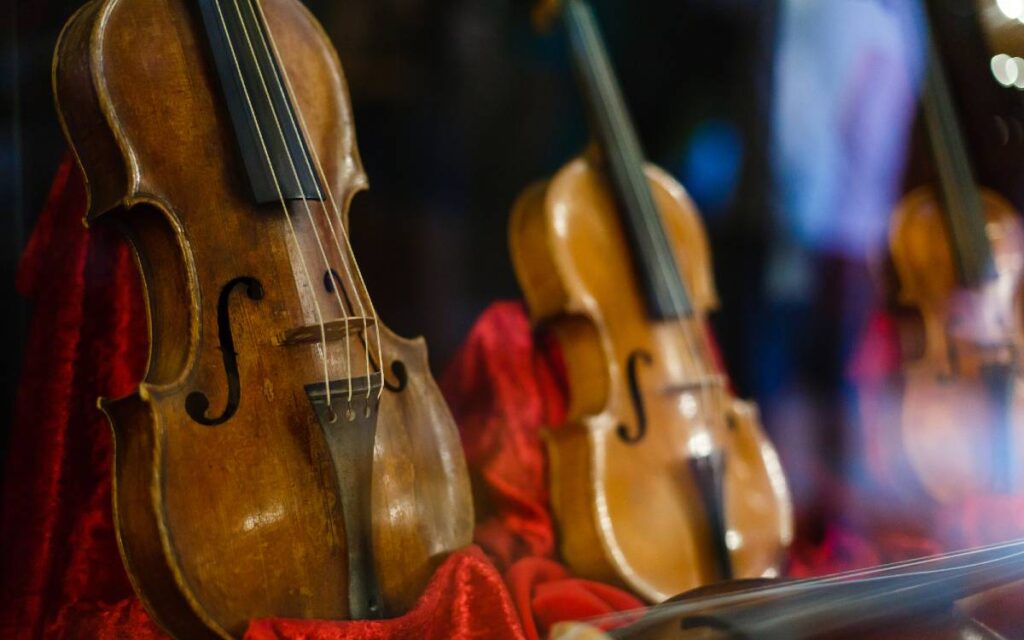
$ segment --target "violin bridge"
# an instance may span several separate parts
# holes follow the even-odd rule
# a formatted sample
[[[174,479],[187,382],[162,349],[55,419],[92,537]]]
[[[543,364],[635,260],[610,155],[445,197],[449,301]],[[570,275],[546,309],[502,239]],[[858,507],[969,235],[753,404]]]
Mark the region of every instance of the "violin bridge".
[[[298,327],[284,331],[275,338],[274,343],[278,346],[289,346],[321,343],[325,338],[327,342],[339,341],[351,335],[358,335],[376,323],[375,318],[358,316],[340,320],[334,320],[324,323],[322,332],[320,323]]]
[[[382,375],[375,373],[369,376],[330,382],[330,401],[325,383],[307,384],[305,389],[327,442],[339,489],[345,526],[348,555],[349,589],[349,616],[353,619],[378,618],[381,614],[381,599],[373,551],[371,517],[371,493],[373,473],[373,457]],[[350,383],[352,387],[352,401],[348,400]]]
[[[707,375],[693,379],[682,384],[677,384],[669,385],[664,388],[664,392],[669,395],[676,395],[695,392],[704,389],[719,389],[727,386],[727,378],[723,375]]]

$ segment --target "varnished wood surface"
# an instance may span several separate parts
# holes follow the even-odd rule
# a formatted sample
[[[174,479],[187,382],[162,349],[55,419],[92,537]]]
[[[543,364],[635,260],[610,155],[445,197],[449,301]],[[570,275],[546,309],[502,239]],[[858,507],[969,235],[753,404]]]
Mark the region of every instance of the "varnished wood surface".
[[[145,605],[163,627],[179,638],[239,636],[253,617],[343,618],[347,616],[347,552],[337,484],[322,432],[304,392],[304,384],[323,382],[321,344],[279,344],[281,334],[318,323],[315,301],[328,321],[341,315],[341,304],[324,286],[313,230],[328,238],[325,207],[312,202],[312,225],[301,202],[288,205],[300,244],[292,243],[281,206],[253,207],[194,3],[183,0],[92,0],[65,27],[55,56],[54,85],[62,125],[88,181],[90,223],[114,223],[124,230],[135,250],[145,287],[152,353],[144,380],[133,396],[102,403],[115,433],[115,520],[125,565]],[[407,611],[444,555],[470,542],[473,520],[466,469],[455,426],[427,367],[424,343],[400,338],[382,328],[382,347],[389,383],[398,384],[391,364],[403,362],[409,382],[403,390],[383,392],[374,453],[373,542],[386,615]],[[263,0],[262,4],[294,89],[294,101],[305,117],[308,141],[325,165],[326,180],[347,215],[348,201],[367,185],[358,154],[345,81],[336,54],[318,24],[297,0]],[[211,415],[221,411],[227,401],[216,306],[223,286],[240,275],[255,278],[264,286],[263,299],[253,300],[239,287],[228,304],[242,390],[236,415],[220,426],[201,426],[185,413],[185,397],[195,390],[209,395]],[[366,375],[366,341],[375,358],[375,332],[330,342],[326,353],[333,379]],[[327,248],[330,265],[342,273],[357,266],[347,246]],[[345,278],[346,294],[372,308],[358,277]],[[304,258],[313,273],[308,281],[301,275]]]
[[[1010,435],[1002,445],[1010,449],[1011,465],[1019,468],[1024,459],[1024,387],[1019,376],[1023,335],[1021,278],[1024,273],[1024,228],[1010,203],[987,188],[981,190],[986,232],[992,247],[997,276],[974,290],[959,287],[947,232],[938,198],[931,189],[923,186],[909,193],[896,208],[890,230],[889,244],[898,284],[898,302],[914,311],[913,319],[904,330],[904,343],[918,345],[907,348],[900,422],[903,447],[908,461],[927,492],[942,502],[993,491],[993,452],[1002,440],[995,428],[1001,409],[992,399],[983,381],[983,368],[992,364],[1010,367],[1013,377],[1009,401]],[[1018,490],[1024,486],[1024,474],[1017,473],[1016,483],[1004,490]]]
[[[725,514],[734,548],[731,553],[737,576],[758,576],[776,571],[791,537],[791,508],[787,486],[775,451],[763,432],[754,407],[733,397],[722,383],[688,395],[677,389],[715,371],[707,341],[687,338],[704,334],[704,314],[716,304],[706,236],[692,203],[681,186],[658,169],[648,168],[648,178],[665,227],[697,312],[693,318],[656,322],[647,316],[616,207],[606,182],[586,157],[571,162],[549,182],[528,189],[513,208],[509,237],[515,269],[535,323],[553,331],[563,348],[571,397],[566,425],[553,425],[548,437],[551,502],[557,520],[561,553],[576,573],[589,578],[623,585],[653,602],[716,579],[706,521],[687,462],[695,436],[709,438],[713,446],[726,452]],[[635,430],[637,421],[625,370],[628,358],[639,349],[652,354],[651,364],[638,367],[638,377],[648,420],[646,436],[632,445],[617,437],[618,424]]]

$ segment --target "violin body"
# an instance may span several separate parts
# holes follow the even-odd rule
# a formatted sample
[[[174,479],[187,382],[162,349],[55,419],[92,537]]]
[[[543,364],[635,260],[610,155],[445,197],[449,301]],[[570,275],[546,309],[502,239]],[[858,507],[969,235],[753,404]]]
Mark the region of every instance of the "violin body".
[[[444,554],[470,543],[473,519],[465,464],[453,420],[430,375],[423,341],[401,339],[377,321],[347,241],[326,247],[327,266],[314,267],[317,237],[329,235],[327,203],[313,202],[308,218],[299,202],[288,202],[289,212],[251,200],[195,3],[184,0],[92,0],[71,19],[61,35],[54,63],[54,89],[64,131],[86,178],[89,195],[88,223],[113,223],[124,233],[135,253],[144,286],[150,342],[149,364],[138,390],[126,398],[100,401],[114,432],[114,518],[125,567],[146,608],[167,631],[180,638],[238,637],[253,617],[350,618],[351,528],[339,479],[372,465],[371,544],[381,600],[376,616],[396,615],[410,608]],[[346,224],[349,200],[367,185],[357,150],[344,73],[326,34],[298,0],[264,0],[261,7],[293,86],[292,100],[305,117],[305,134],[323,168],[322,179],[341,205],[337,223]],[[303,385],[324,381],[325,369],[356,381],[373,374],[384,380],[367,456],[339,469]],[[354,306],[367,308],[373,322],[318,342],[288,332],[344,313],[337,286]]]
[[[694,477],[687,466],[688,448],[704,446],[692,436],[700,431],[725,452],[724,509],[733,567],[737,576],[758,576],[776,571],[792,535],[790,498],[775,450],[763,432],[754,405],[734,399],[720,376],[704,380],[714,361],[706,340],[695,350],[684,333],[705,335],[704,314],[716,304],[706,237],[697,212],[681,185],[656,168],[647,167],[646,176],[696,311],[691,318],[651,321],[633,274],[633,264],[615,199],[603,172],[586,156],[572,161],[548,182],[531,187],[516,202],[510,224],[510,253],[534,323],[553,331],[564,353],[570,400],[567,422],[547,433],[551,502],[558,525],[562,555],[575,572],[590,579],[623,584],[653,602],[716,579],[711,550],[713,543]],[[698,421],[709,430],[696,429]]]
[[[984,226],[992,251],[995,276],[973,289],[959,285],[948,231],[940,199],[930,187],[921,187],[908,194],[897,207],[890,227],[889,244],[898,285],[898,302],[914,310],[916,320],[904,327],[904,344],[918,344],[905,359],[901,423],[902,444],[909,464],[928,493],[942,502],[993,489],[1020,490],[1024,478],[1013,477],[1012,470],[1024,460],[1024,386],[1020,377],[1021,349],[1024,345],[1021,280],[1024,275],[1024,231],[1018,214],[1004,198],[989,189],[980,189]],[[1000,467],[1011,474],[1000,479]],[[991,374],[1002,371],[1001,380]]]

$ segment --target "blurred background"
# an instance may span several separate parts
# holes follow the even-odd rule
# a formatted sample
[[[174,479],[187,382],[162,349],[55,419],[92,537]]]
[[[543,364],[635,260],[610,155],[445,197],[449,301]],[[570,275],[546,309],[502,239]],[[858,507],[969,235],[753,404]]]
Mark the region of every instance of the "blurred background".
[[[861,337],[873,313],[887,304],[885,241],[892,209],[905,190],[933,175],[916,119],[925,32],[918,3],[906,0],[592,0],[648,157],[682,181],[700,207],[710,235],[722,308],[711,320],[739,395],[757,400],[785,462],[843,469],[859,445],[853,373]],[[509,0],[305,0],[333,37],[348,77],[360,148],[372,189],[355,200],[351,215],[354,246],[380,314],[399,334],[427,336],[434,370],[440,374],[479,314],[494,300],[518,297],[506,244],[507,215],[515,198],[528,184],[552,175],[587,143],[586,124],[561,31],[537,35],[528,21],[528,3]],[[82,0],[9,1],[0,24],[0,203],[0,300],[8,341],[0,385],[0,416],[10,416],[29,311],[13,287],[17,262],[65,148],[53,109],[49,81],[52,49],[60,27]],[[939,0],[929,5],[978,176],[1021,207],[1024,202],[1024,59],[1020,0]],[[814,468],[789,468],[799,504],[826,500],[815,495]]]

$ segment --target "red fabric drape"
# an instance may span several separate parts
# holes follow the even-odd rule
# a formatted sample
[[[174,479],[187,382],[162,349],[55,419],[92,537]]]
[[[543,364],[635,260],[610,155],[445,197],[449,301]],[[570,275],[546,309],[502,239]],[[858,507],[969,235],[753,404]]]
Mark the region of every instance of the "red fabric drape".
[[[147,340],[140,285],[128,246],[105,224],[87,232],[82,223],[85,198],[80,174],[68,158],[60,167],[49,197],[20,265],[17,287],[35,306],[12,430],[4,487],[2,525],[2,600],[0,604],[0,638],[149,638],[164,637],[134,596],[118,554],[112,525],[110,484],[111,440],[106,420],[95,406],[97,396],[120,396],[133,390],[144,370]],[[295,637],[418,638],[523,637],[514,607],[498,571],[477,548],[469,548],[444,562],[414,611],[397,620],[371,623],[332,623],[310,628],[310,623],[256,622],[250,632],[252,638]]]
[[[97,637],[99,629],[115,623],[136,637],[154,637],[158,632],[131,595],[131,588],[118,560],[110,513],[110,435],[104,418],[94,406],[97,396],[128,393],[144,367],[146,342],[141,295],[127,247],[103,228],[87,235],[82,225],[85,197],[80,175],[68,160],[59,169],[44,212],[24,254],[18,277],[18,288],[35,306],[11,434],[4,489],[2,529],[3,550],[1,634],[5,637]]]
[[[11,435],[2,506],[0,565],[0,638],[163,638],[133,594],[117,553],[110,513],[110,433],[95,405],[96,397],[129,393],[142,375],[146,354],[145,318],[139,282],[128,248],[112,230],[100,225],[88,233],[81,224],[85,195],[79,174],[69,160],[63,163],[19,269],[18,288],[35,306]],[[443,389],[457,419],[479,503],[476,547],[461,551],[442,564],[413,611],[395,620],[368,622],[253,620],[247,638],[389,638],[540,638],[559,620],[584,618],[641,605],[633,596],[613,587],[575,578],[557,561],[555,532],[548,506],[541,428],[562,421],[567,394],[558,350],[549,341],[536,342],[520,303],[493,304],[480,318],[442,380]],[[957,509],[937,510],[915,526],[872,519],[872,499],[826,477],[836,495],[862,516],[825,524],[821,540],[798,540],[791,555],[789,574],[803,576],[875,564],[938,550],[927,534],[939,527],[967,543],[978,543],[1024,529],[1024,514],[1018,501],[980,499]],[[892,341],[882,334],[880,352],[887,355]]]
[[[117,233],[103,224],[88,232],[82,224],[86,197],[79,172],[69,158],[62,163],[19,268],[18,289],[33,302],[34,313],[11,433],[0,524],[4,544],[0,556],[0,638],[164,638],[134,595],[118,556],[112,525],[110,485],[111,441],[108,425],[94,404],[99,396],[115,397],[131,392],[144,371],[147,347],[142,293],[130,252]],[[414,610],[399,619],[375,622],[253,621],[248,638],[509,638],[538,637],[531,615],[525,633],[517,615],[539,603],[541,632],[565,605],[582,616],[640,604],[633,598],[608,587],[568,579],[567,572],[551,560],[524,565],[506,574],[515,586],[515,601],[492,560],[476,546],[453,555],[440,567]],[[519,505],[535,511],[497,519],[507,530],[483,527],[480,540],[531,540],[494,556],[505,569],[521,556],[551,556],[550,522],[533,492]],[[529,465],[488,467],[494,461],[480,460],[473,473],[491,485],[512,487],[521,481],[543,490],[539,454]],[[562,401],[548,377],[500,401],[517,403],[524,393],[536,393],[555,407]],[[467,448],[479,452],[505,428],[493,423],[467,433]],[[513,424],[524,430],[545,415],[532,408]],[[517,354],[533,350],[528,332],[519,332]],[[461,362],[482,362],[490,358],[467,347]],[[495,397],[476,398],[478,412],[486,412]],[[565,581],[556,598],[548,584]],[[520,507],[503,503],[499,511],[510,514]],[[473,406],[468,398],[458,406]]]

